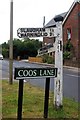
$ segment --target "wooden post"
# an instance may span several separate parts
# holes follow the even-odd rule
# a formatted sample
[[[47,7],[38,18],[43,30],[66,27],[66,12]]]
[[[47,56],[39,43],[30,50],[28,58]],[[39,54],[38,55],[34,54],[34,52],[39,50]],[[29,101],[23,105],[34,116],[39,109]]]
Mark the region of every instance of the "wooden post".
[[[56,24],[57,30],[57,34],[58,34],[56,38],[55,45],[55,67],[59,69],[58,70],[57,76],[58,77],[54,78],[54,106],[57,108],[59,108],[63,106],[63,47],[62,32],[62,22],[57,22]]]
[[[9,84],[13,84],[13,0],[11,0],[10,5],[10,35],[9,48]]]

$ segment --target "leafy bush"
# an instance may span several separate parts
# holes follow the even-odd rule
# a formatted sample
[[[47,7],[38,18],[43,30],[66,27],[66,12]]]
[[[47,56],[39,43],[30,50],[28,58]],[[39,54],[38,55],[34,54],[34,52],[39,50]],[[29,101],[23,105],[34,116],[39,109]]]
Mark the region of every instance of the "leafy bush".
[[[49,64],[53,64],[54,62],[54,61],[53,57],[49,56],[47,62]]]
[[[9,56],[9,50],[4,48],[3,50],[2,48],[2,54],[4,58],[8,58]]]
[[[74,57],[75,53],[74,48],[71,42],[69,40],[63,47],[64,51],[63,52],[63,59],[72,59],[70,58]]]
[[[72,53],[67,51],[66,50],[63,54],[63,59],[71,59],[72,57]]]
[[[54,62],[54,61],[53,57],[48,55],[49,54],[47,54],[43,55],[42,59],[43,57],[43,61],[44,63],[53,64]]]
[[[69,41],[63,46],[65,52],[66,51],[71,51],[73,48],[73,46],[71,42]]]

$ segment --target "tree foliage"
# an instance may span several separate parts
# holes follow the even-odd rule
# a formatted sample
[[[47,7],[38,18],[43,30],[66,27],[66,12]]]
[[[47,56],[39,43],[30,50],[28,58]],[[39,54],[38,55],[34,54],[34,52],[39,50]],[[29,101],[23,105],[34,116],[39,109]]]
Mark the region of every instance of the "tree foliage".
[[[63,57],[64,61],[66,59],[71,59],[74,55],[74,48],[71,42],[69,40],[66,44],[65,43],[63,47],[64,49],[63,53]]]
[[[54,64],[54,60],[53,57],[48,55],[49,54],[44,54],[42,57],[43,63]]]
[[[13,58],[16,59],[19,55],[21,59],[27,59],[29,57],[35,57],[37,54],[38,49],[42,46],[42,42],[37,39],[36,40],[34,39],[28,39],[30,38],[19,40],[21,39],[16,39],[16,37],[13,41]],[[5,41],[2,45],[2,53],[5,58],[8,58],[9,56],[9,42],[6,43]]]
[[[69,41],[65,44],[64,44],[63,48],[64,46],[64,51],[69,51],[73,50],[73,46],[71,42]]]
[[[9,56],[9,44],[5,42],[2,44],[2,53],[5,58],[8,58]]]

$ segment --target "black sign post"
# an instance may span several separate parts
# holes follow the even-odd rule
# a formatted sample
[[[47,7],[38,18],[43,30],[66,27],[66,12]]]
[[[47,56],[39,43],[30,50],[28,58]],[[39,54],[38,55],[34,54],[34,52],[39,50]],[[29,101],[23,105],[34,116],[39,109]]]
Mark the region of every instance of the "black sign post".
[[[42,77],[46,77],[45,92],[44,107],[44,118],[47,118],[48,116],[48,107],[49,93],[50,79],[50,77],[57,77],[57,68],[15,68],[15,72],[14,77],[15,79],[19,80],[19,86],[18,101],[18,109],[17,118],[18,120],[22,120],[22,109],[23,95],[23,89],[24,79],[27,78],[35,78]]]
[[[50,78],[46,78],[45,90],[45,94],[44,107],[44,118],[47,118],[48,116],[48,106],[49,96],[49,92],[50,82]]]
[[[19,80],[19,85],[18,98],[18,111],[17,116],[18,120],[22,120],[22,108],[23,96],[23,88],[24,80],[22,79],[23,80]]]

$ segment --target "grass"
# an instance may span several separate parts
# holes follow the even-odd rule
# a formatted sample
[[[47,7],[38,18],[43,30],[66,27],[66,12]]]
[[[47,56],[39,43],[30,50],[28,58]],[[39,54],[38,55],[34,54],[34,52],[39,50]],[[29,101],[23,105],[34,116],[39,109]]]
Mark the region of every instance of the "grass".
[[[33,86],[32,85],[28,83],[24,83],[24,91],[23,100],[22,117],[25,118],[43,118],[44,108],[44,90],[40,88]],[[18,98],[18,82],[14,82],[13,85],[9,85],[8,81],[7,80],[3,80],[2,83],[2,117],[5,118],[17,118],[17,114]],[[63,103],[63,108],[58,110],[55,110],[53,103],[53,94],[50,90],[49,101],[48,118],[78,118],[78,103],[70,99],[68,99],[64,98]]]

